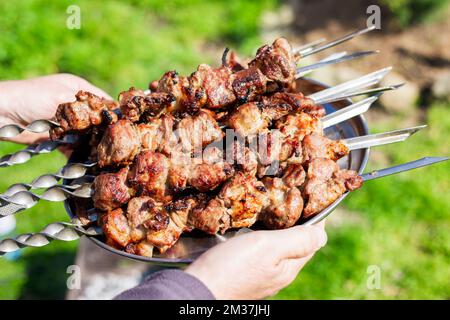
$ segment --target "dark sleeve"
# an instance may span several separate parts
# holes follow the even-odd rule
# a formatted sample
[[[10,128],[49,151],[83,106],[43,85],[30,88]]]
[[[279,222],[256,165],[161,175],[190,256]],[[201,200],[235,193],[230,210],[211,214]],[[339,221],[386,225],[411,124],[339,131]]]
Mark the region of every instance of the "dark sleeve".
[[[122,300],[211,300],[216,299],[210,291],[199,279],[180,270],[174,269],[167,269],[153,274],[146,278],[143,283],[118,295],[118,296],[113,299]]]

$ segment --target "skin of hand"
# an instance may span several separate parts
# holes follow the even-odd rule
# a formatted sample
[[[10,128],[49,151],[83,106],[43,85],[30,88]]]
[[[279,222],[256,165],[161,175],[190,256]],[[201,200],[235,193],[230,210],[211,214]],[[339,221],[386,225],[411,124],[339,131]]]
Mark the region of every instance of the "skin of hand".
[[[203,254],[185,270],[189,274],[199,279],[207,286],[217,299],[262,299],[273,295],[293,281],[306,263],[311,259],[315,252],[326,244],[327,236],[324,227],[324,222],[311,226],[296,226],[285,230],[262,231],[249,232],[226,241],[214,247]]]
[[[66,102],[70,102],[75,100],[75,94],[80,90],[85,90],[104,98],[112,99],[109,95],[102,90],[94,86],[84,79],[71,74],[53,74],[55,75],[44,76],[26,80],[18,80],[4,81],[0,82],[0,127],[9,124],[19,124],[24,126],[37,119],[51,119],[54,115],[59,104]],[[40,134],[27,132],[23,132],[14,138],[4,140],[27,144],[36,143],[43,140],[49,139],[48,133],[44,133]]]

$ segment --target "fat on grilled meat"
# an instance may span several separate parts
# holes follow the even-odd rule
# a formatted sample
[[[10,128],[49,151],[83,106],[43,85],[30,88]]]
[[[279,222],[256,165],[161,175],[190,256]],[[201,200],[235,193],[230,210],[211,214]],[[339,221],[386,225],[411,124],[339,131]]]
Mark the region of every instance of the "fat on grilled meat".
[[[52,139],[57,139],[68,132],[82,132],[91,127],[105,123],[109,124],[117,121],[117,116],[113,111],[119,108],[116,102],[103,98],[101,98],[87,91],[78,91],[76,95],[76,101],[73,102],[63,103],[59,105],[53,120],[57,122],[60,126],[50,129],[50,135]]]
[[[336,199],[347,191],[352,191],[361,187],[363,182],[363,181],[356,171],[340,169],[336,162],[330,159],[322,158],[315,158],[309,164],[307,174],[307,180],[303,188],[303,194],[306,200],[306,204],[303,213],[303,217],[306,218],[315,214],[321,211],[336,200]]]

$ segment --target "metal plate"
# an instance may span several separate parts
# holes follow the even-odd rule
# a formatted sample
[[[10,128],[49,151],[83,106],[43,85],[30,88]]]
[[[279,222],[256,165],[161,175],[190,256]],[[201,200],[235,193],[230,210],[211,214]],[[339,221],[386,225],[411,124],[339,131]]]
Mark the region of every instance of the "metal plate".
[[[164,254],[156,254],[151,258],[130,254],[126,252],[118,250],[104,243],[101,238],[97,238],[89,237],[92,241],[101,247],[109,251],[128,258],[160,265],[169,266],[179,266],[191,263],[201,254],[210,248],[217,244],[244,232],[249,232],[249,229],[231,230],[222,235],[211,236],[196,230],[190,233],[183,234],[177,243]],[[358,116],[339,124],[325,130],[325,134],[332,139],[341,139],[364,135],[369,133],[367,122],[363,116]],[[343,168],[355,170],[361,174],[366,166],[369,155],[369,148],[351,151],[349,155],[339,160],[339,165]],[[297,82],[297,87],[302,93],[309,94],[322,90],[328,87],[313,80],[307,79],[299,79]],[[336,207],[348,194],[348,192],[340,197],[333,203],[321,212],[307,220],[299,220],[297,224],[313,224],[323,219],[331,213]],[[352,103],[350,99],[325,105],[327,113],[340,109]],[[65,207],[70,217],[72,217],[75,210],[75,205],[73,199],[68,198],[65,202]],[[80,161],[80,157],[75,154],[69,159],[69,163],[77,161]]]

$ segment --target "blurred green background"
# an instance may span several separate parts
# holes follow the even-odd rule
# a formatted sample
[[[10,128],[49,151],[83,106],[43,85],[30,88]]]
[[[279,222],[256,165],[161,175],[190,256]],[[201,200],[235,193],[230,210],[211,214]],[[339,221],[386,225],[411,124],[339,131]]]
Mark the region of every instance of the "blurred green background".
[[[365,10],[359,13],[360,18],[351,25],[333,15],[321,17],[322,28],[304,28],[295,26],[299,19],[297,1],[256,0],[200,1],[133,0],[121,1],[67,1],[22,0],[0,2],[0,80],[28,78],[45,74],[69,72],[85,78],[114,96],[131,86],[145,88],[150,80],[157,79],[167,70],[175,69],[187,75],[201,62],[218,64],[223,47],[228,46],[245,55],[251,55],[259,45],[281,35],[302,43],[322,30],[331,38],[362,26]],[[295,282],[275,297],[281,299],[450,299],[450,184],[449,179],[450,163],[439,165],[371,182],[350,196],[330,218],[328,225],[329,243],[301,273]],[[369,116],[371,131],[383,131],[407,124],[427,122],[430,127],[404,143],[380,148],[372,156],[368,170],[412,160],[427,155],[449,155],[450,116],[448,96],[441,93],[438,98],[432,95],[433,77],[449,71],[449,46],[444,46],[437,68],[432,63],[427,83],[417,82],[418,97],[408,111],[388,110],[381,105]],[[25,249],[17,260],[0,259],[0,299],[35,298],[64,298],[67,278],[66,269],[74,260],[78,243],[55,242],[41,249]],[[406,35],[424,28],[440,28],[433,36],[450,38],[449,30],[442,29],[442,21],[448,20],[448,1],[399,0],[380,2],[389,22],[388,36]],[[39,174],[56,171],[65,161],[61,154],[55,153],[34,158],[27,164],[1,170],[0,193],[15,182],[29,182]],[[43,203],[17,215],[17,233],[36,232],[50,222],[67,220],[62,204]],[[81,29],[69,30],[66,26],[68,5],[78,5],[81,9]],[[367,286],[370,266],[377,266],[381,271],[381,289],[371,290]],[[0,142],[1,156],[22,147],[6,142]],[[381,39],[379,47],[366,49],[391,49],[396,46]],[[394,61],[403,60],[402,53],[392,50],[396,55]],[[316,1],[319,10],[330,1]],[[354,65],[365,69],[373,65]],[[404,76],[413,83],[416,78]],[[426,12],[420,9],[425,4]]]

